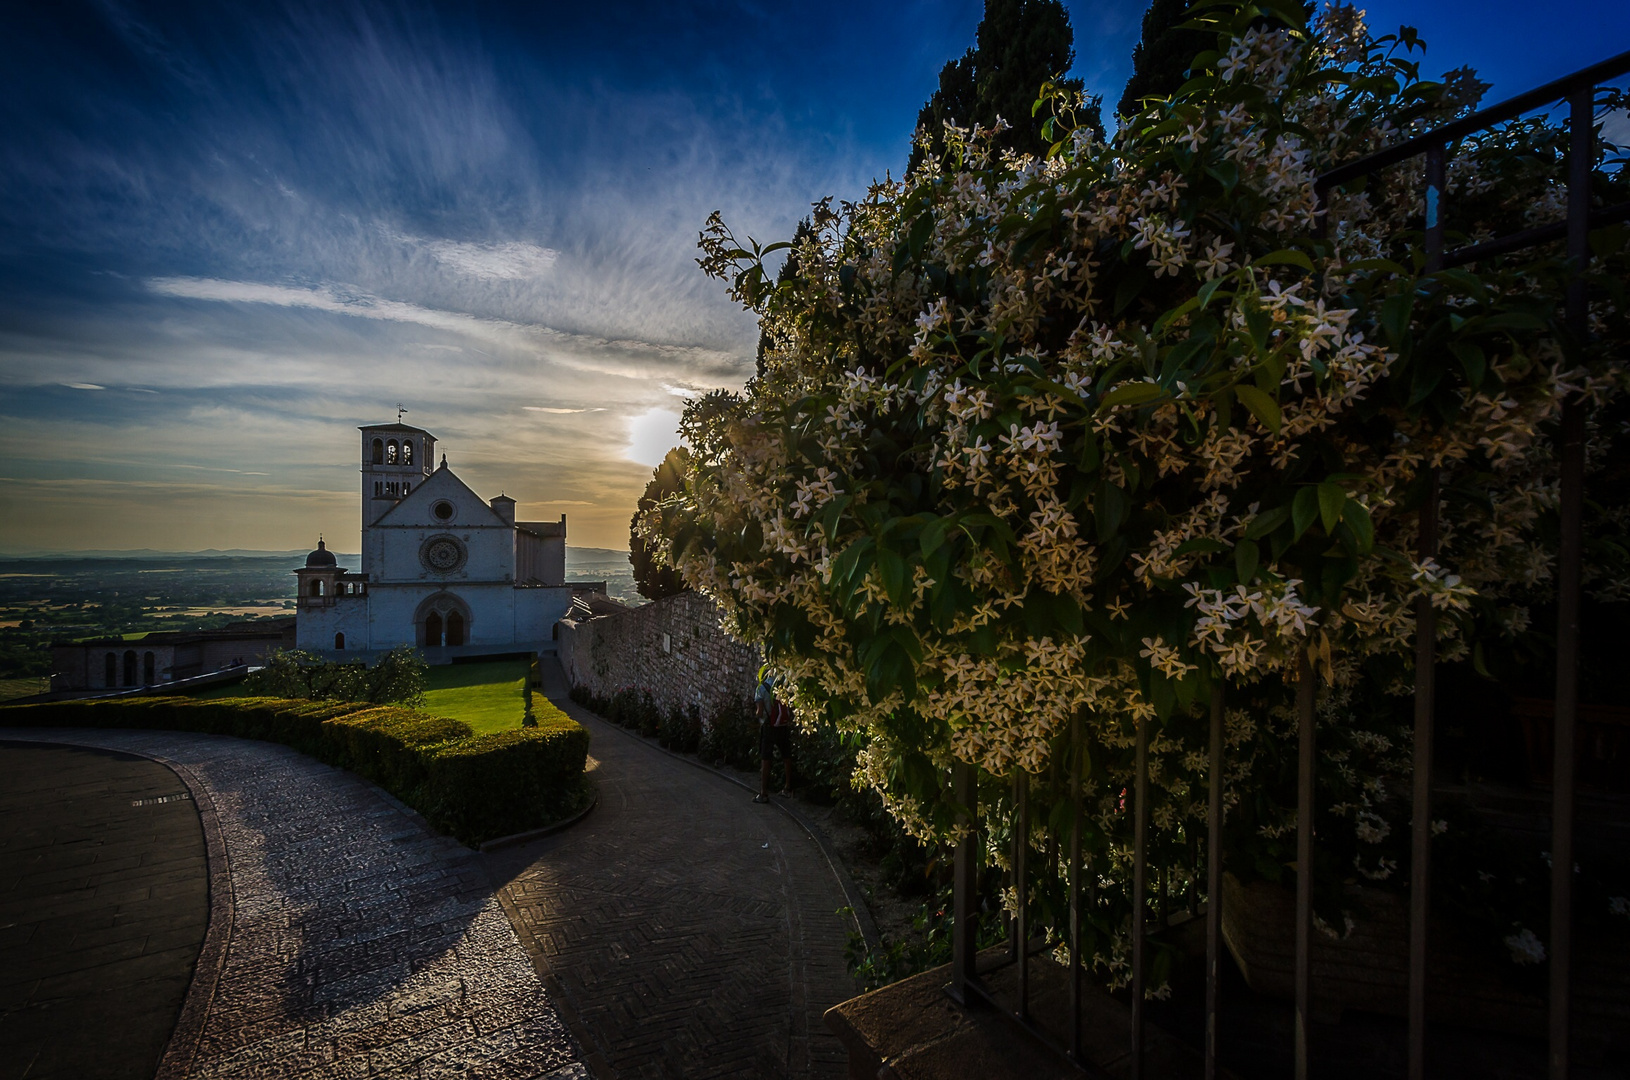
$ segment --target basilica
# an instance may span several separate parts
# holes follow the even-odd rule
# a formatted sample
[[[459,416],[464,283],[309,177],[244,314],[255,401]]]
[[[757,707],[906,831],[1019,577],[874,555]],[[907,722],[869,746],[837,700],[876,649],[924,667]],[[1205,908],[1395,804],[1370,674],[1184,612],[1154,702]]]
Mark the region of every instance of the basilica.
[[[361,567],[355,572],[343,569],[322,540],[298,571],[296,647],[330,657],[382,651],[402,644],[417,645],[433,664],[465,656],[550,649],[554,624],[570,608],[574,587],[565,581],[566,521],[517,521],[515,501],[501,494],[484,501],[449,469],[445,457],[435,466],[435,436],[399,421],[361,428]]]

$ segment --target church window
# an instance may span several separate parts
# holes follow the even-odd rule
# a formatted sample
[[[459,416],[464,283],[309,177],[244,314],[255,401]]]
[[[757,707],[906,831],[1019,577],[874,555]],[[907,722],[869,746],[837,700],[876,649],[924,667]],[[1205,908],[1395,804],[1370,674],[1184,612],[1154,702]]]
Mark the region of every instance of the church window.
[[[434,515],[438,520],[445,521],[450,520],[454,515],[454,507],[450,502],[444,501],[439,501],[433,506],[432,511]]]
[[[455,611],[448,614],[446,621],[446,642],[448,646],[460,646],[464,644],[464,636],[465,626],[463,617],[459,612]]]
[[[375,438],[372,442],[372,463],[377,465],[384,463],[384,456],[385,452],[383,439]]]
[[[335,633],[334,644],[335,650],[344,650],[345,646],[345,638],[343,632]]]
[[[153,685],[156,681],[155,674],[155,654],[150,651],[144,653],[143,662],[143,685]]]
[[[313,597],[322,597],[322,581],[311,581],[309,588],[309,595]]]
[[[111,688],[117,686],[117,658],[114,652],[109,652],[105,655],[104,674],[104,682],[106,687]]]
[[[123,659],[123,685],[128,687],[136,685],[137,667],[137,653],[133,650],[126,650]]]
[[[441,646],[443,633],[442,626],[442,619],[439,613],[432,612],[425,618],[424,629],[424,646],[433,648]]]
[[[383,491],[383,483],[380,481],[374,481],[374,495],[377,497],[382,495]]]
[[[410,466],[413,462],[413,442],[409,440],[403,442],[401,446],[401,456],[402,464]]]
[[[386,464],[396,464],[398,459],[398,445],[395,441],[391,441],[386,448]]]

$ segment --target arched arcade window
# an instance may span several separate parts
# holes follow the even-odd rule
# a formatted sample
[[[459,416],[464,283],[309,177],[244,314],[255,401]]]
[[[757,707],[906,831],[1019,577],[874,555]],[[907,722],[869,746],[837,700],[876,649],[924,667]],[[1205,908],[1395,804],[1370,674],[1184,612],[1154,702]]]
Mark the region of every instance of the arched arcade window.
[[[104,672],[104,685],[111,689],[117,685],[117,671],[118,661],[115,653],[109,652],[105,655]]]
[[[156,682],[155,659],[155,654],[150,651],[144,653],[143,662],[143,685],[151,686]]]
[[[136,685],[137,669],[137,653],[133,650],[126,650],[123,659],[123,685],[127,687]]]
[[[398,445],[395,441],[391,441],[386,448],[386,464],[396,464],[398,459]]]
[[[405,465],[411,465],[413,462],[413,443],[410,439],[401,443],[401,462]]]
[[[385,460],[384,440],[376,437],[372,442],[372,464],[383,464]]]

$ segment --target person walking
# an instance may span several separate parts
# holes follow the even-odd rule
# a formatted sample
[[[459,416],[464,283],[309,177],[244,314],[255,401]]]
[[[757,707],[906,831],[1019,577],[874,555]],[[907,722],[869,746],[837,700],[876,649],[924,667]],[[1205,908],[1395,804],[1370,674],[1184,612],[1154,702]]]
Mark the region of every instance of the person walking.
[[[775,696],[776,677],[768,673],[768,664],[760,669],[760,679],[754,695],[756,712],[760,725],[761,790],[754,799],[755,803],[763,804],[769,801],[773,757],[778,751],[784,766],[785,778],[782,794],[790,796],[793,785],[793,768],[791,742],[792,710]]]

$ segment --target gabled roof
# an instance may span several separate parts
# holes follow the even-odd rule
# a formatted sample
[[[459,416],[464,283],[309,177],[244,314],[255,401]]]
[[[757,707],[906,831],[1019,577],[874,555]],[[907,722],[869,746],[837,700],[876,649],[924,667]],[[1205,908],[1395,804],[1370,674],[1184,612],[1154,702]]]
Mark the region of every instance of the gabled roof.
[[[445,465],[436,469],[429,477],[415,485],[409,493],[373,522],[373,526],[392,524],[392,517],[404,517],[404,507],[415,507],[459,491],[466,492],[490,519],[476,522],[466,521],[448,523],[448,527],[455,528],[464,526],[496,524],[511,528],[508,523]],[[441,524],[433,521],[426,521],[427,526]]]

